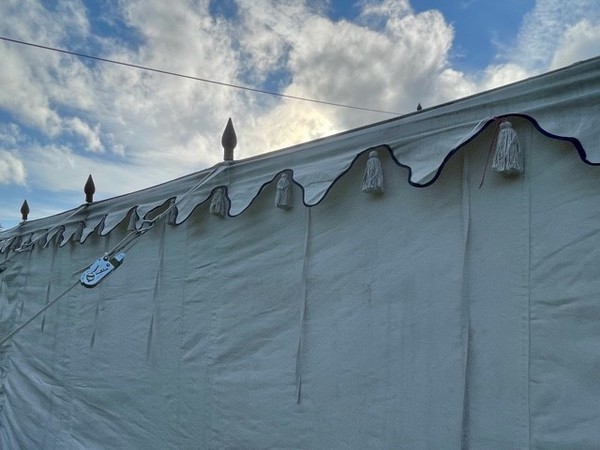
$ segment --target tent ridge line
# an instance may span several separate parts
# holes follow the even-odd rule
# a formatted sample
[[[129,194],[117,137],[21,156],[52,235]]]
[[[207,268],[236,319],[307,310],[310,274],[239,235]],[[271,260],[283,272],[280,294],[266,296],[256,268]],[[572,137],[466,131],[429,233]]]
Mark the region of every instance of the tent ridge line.
[[[449,160],[458,152],[479,136],[492,124],[498,120],[512,117],[526,119],[540,133],[552,139],[567,141],[574,145],[581,160],[586,164],[594,166],[600,165],[600,161],[591,161],[579,138],[556,134],[544,128],[532,115],[518,112],[509,112],[483,119],[479,122],[469,135],[465,136],[457,145],[449,149],[429,179],[422,181],[414,179],[414,168],[409,164],[402,162],[403,158],[395,153],[402,145],[394,146],[388,143],[380,143],[355,152],[351,160],[331,179],[327,181],[328,185],[326,189],[311,199],[307,198],[307,187],[295,176],[297,172],[292,164],[284,168],[276,169],[274,175],[253,186],[253,193],[246,196],[243,206],[232,212],[233,199],[229,186],[236,183],[219,183],[208,186],[209,190],[203,191],[183,213],[176,208],[181,198],[197,192],[189,192],[182,194],[169,193],[168,197],[146,203],[140,202],[121,209],[117,212],[105,212],[93,218],[94,204],[85,204],[68,213],[66,219],[60,220],[60,215],[55,216],[59,223],[46,228],[36,228],[36,222],[47,220],[40,219],[24,222],[11,229],[0,232],[0,254],[4,254],[17,248],[23,238],[34,233],[44,233],[48,242],[44,242],[44,249],[54,237],[60,248],[73,241],[74,235],[81,244],[95,231],[101,236],[106,236],[132,214],[142,210],[146,213],[139,216],[138,221],[142,221],[169,202],[175,202],[175,207],[171,215],[173,225],[179,225],[186,221],[198,207],[210,200],[217,190],[223,189],[228,205],[226,216],[233,218],[240,216],[249,208],[268,185],[273,183],[284,173],[291,174],[291,182],[302,190],[302,204],[306,207],[312,207],[321,203],[340,179],[353,168],[357,161],[366,153],[379,150],[387,152],[397,166],[408,170],[407,183],[414,188],[426,188],[435,183],[440,176]],[[237,162],[218,163],[212,168],[195,174],[222,172],[236,168]],[[114,198],[121,200],[144,191],[139,191]],[[28,242],[30,248],[38,242]],[[102,202],[102,207],[112,199]],[[110,215],[110,224],[105,223]],[[242,165],[249,163],[241,160]],[[164,183],[158,186],[169,185]],[[153,190],[156,186],[147,189]]]

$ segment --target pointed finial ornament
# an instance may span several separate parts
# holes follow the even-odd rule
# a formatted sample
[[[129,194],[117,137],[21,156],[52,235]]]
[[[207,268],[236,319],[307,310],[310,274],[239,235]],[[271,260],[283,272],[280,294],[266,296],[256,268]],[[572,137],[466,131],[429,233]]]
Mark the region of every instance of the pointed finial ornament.
[[[93,202],[93,198],[95,191],[95,185],[91,174],[90,173],[84,187],[85,199],[86,203],[91,203]]]
[[[229,118],[226,126],[222,136],[221,143],[224,149],[224,161],[233,161],[233,152],[237,144],[237,139],[236,135],[231,118]]]
[[[29,205],[25,199],[21,207],[20,212],[22,216],[22,221],[24,222],[28,220],[28,215],[30,211]]]
[[[419,102],[416,109],[417,111],[421,111],[422,110],[422,106]]]

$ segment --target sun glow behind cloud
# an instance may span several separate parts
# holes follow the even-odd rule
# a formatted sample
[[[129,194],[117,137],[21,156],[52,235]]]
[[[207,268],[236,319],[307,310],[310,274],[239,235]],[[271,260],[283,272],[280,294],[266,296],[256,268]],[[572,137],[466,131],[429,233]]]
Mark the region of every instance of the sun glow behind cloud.
[[[353,15],[330,18],[331,3],[324,1],[229,0],[225,2],[143,0],[57,3],[52,7],[38,0],[6,0],[0,3],[0,24],[0,35],[204,78],[279,91],[283,93],[372,108],[406,112],[413,111],[417,103],[430,106],[513,81],[600,53],[600,11],[594,0],[578,0],[565,4],[556,0],[538,0],[534,9],[524,17],[515,45],[500,47],[494,63],[475,72],[464,72],[452,66],[451,54],[455,29],[438,10],[414,11],[407,0],[364,1],[355,5]],[[0,79],[0,187],[11,187],[0,201],[0,220],[5,226],[16,223],[21,198],[14,198],[17,186],[32,206],[32,217],[39,217],[38,212],[64,210],[65,201],[53,204],[53,198],[72,199],[72,208],[82,202],[82,187],[89,173],[93,174],[101,199],[155,184],[214,164],[221,159],[220,137],[228,117],[232,116],[238,136],[237,159],[262,153],[387,118],[383,115],[282,99],[77,58],[0,41],[3,64]],[[464,6],[476,8],[479,1]]]

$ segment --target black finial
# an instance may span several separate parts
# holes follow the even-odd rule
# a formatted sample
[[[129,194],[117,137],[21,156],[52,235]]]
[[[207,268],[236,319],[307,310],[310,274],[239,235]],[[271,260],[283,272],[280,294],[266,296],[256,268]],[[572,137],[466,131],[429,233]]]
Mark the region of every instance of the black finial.
[[[419,111],[423,110],[422,109],[422,107],[420,103],[418,103],[417,108],[416,110]]]
[[[92,203],[93,201],[93,196],[95,192],[95,185],[91,174],[90,173],[84,187],[85,199],[86,203]]]
[[[22,216],[22,221],[27,221],[28,219],[28,215],[30,211],[29,205],[25,199],[21,207],[20,212]]]
[[[224,149],[224,161],[233,161],[233,151],[237,144],[237,139],[236,135],[231,118],[229,118],[226,126],[222,136],[221,143]]]

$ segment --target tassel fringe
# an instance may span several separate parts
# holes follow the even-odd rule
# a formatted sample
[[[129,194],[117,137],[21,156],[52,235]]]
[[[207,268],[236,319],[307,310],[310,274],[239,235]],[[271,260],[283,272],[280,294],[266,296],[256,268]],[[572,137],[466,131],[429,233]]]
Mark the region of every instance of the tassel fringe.
[[[176,200],[172,199],[169,205],[169,210],[166,217],[166,223],[170,225],[176,225],[177,218],[178,212],[177,206],[175,206],[175,201]]]
[[[211,202],[209,210],[212,215],[220,217],[225,217],[227,210],[227,204],[223,188],[220,187],[215,191],[213,196]]]
[[[75,242],[76,241],[80,242],[82,238],[84,229],[85,228],[85,224],[84,222],[80,222],[77,229],[73,235],[71,239],[71,240]]]
[[[371,151],[366,166],[361,188],[364,193],[384,193],[383,182],[383,172],[381,163],[377,151]]]
[[[293,204],[292,199],[292,189],[291,182],[287,173],[283,173],[280,177],[277,183],[277,191],[275,201],[275,206],[282,209],[287,209],[291,208]]]
[[[524,167],[524,158],[522,150],[520,146],[517,134],[509,121],[503,121],[500,125],[500,129],[497,138],[496,148],[492,166],[495,171],[507,177],[519,175],[523,173]]]
[[[138,217],[137,211],[133,210],[131,214],[129,220],[127,228],[128,231],[133,231],[137,230],[137,224],[139,220],[139,215]]]

